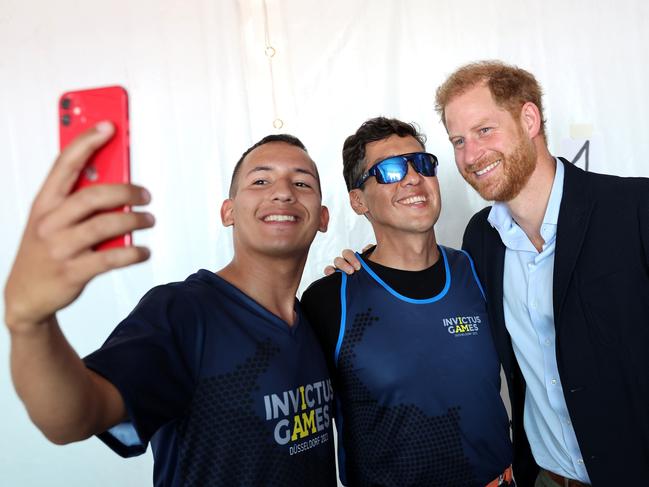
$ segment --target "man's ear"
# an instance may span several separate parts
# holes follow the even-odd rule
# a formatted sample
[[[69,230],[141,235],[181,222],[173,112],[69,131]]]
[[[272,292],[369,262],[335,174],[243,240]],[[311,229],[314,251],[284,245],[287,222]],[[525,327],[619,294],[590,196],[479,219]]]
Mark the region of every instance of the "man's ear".
[[[531,139],[539,134],[542,124],[541,114],[537,106],[531,102],[526,102],[521,109],[521,121],[524,130],[527,135]]]
[[[327,207],[323,205],[321,208],[320,224],[318,230],[323,233],[327,231],[330,217],[328,208]]]
[[[354,189],[349,192],[349,196],[350,204],[355,213],[359,215],[365,215],[369,210],[365,202],[363,191],[359,189]]]
[[[233,204],[233,200],[229,198],[224,200],[222,204],[220,212],[221,216],[222,224],[226,227],[234,225]]]

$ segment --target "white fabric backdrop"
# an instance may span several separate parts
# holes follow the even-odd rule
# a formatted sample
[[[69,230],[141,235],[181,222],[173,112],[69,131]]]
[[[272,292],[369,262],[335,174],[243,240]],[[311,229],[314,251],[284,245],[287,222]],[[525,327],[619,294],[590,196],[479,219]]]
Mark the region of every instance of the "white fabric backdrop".
[[[113,0],[109,2],[65,0],[0,0],[0,187],[1,203],[0,277],[5,280],[32,200],[57,152],[56,100],[64,90],[121,83],[131,94],[132,178],[152,191],[157,227],[136,236],[136,241],[150,246],[154,254],[148,263],[100,277],[91,283],[79,300],[59,315],[66,334],[81,356],[95,349],[152,285],[182,279],[200,267],[217,270],[231,257],[231,234],[220,226],[219,211],[234,163],[245,148],[274,129],[272,123],[277,116],[285,122],[283,130],[302,138],[321,171],[325,202],[333,213],[329,232],[316,238],[301,289],[321,274],[322,267],[344,247],[358,247],[372,239],[369,226],[349,209],[342,177],[340,151],[344,138],[367,118],[381,114],[417,122],[428,136],[428,150],[439,156],[444,211],[436,230],[441,243],[457,246],[469,216],[486,204],[465,185],[455,170],[450,143],[432,108],[435,88],[456,66],[476,59],[499,58],[533,71],[544,86],[550,149],[571,159],[585,139],[590,140],[590,170],[623,175],[648,176],[648,93],[649,5],[643,0],[502,1],[275,0],[255,0]],[[11,386],[8,365],[8,334],[0,330],[0,402],[3,419],[0,423],[0,484],[15,486],[148,485],[151,478],[151,456],[123,462],[95,439],[62,448],[50,445],[30,422]],[[276,51],[271,70],[264,52],[266,37]]]

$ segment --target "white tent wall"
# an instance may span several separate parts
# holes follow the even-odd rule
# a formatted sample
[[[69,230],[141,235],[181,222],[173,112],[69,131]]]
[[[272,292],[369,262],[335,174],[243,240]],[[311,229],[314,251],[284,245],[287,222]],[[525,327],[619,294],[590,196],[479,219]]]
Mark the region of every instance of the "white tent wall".
[[[216,270],[228,262],[232,252],[231,233],[220,226],[219,207],[226,195],[232,168],[243,150],[265,134],[283,131],[302,138],[320,168],[325,202],[332,214],[329,232],[316,238],[300,289],[321,275],[321,269],[344,247],[358,248],[372,239],[370,226],[350,210],[342,177],[340,152],[343,140],[365,119],[380,114],[417,122],[428,137],[428,149],[440,158],[439,176],[444,207],[437,231],[439,242],[457,247],[469,216],[486,204],[463,182],[455,169],[451,147],[433,109],[435,88],[455,67],[473,60],[498,58],[531,70],[543,84],[550,150],[571,159],[588,139],[590,171],[649,177],[648,96],[649,4],[643,0],[532,1],[510,0],[477,1],[299,0],[113,0],[109,2],[66,0],[0,0],[0,187],[1,203],[0,277],[5,281],[33,198],[57,154],[57,98],[65,90],[122,83],[131,93],[132,180],[149,188],[154,198],[151,208],[158,220],[154,229],[136,235],[136,242],[150,246],[154,255],[147,263],[99,277],[89,285],[78,301],[59,314],[65,334],[81,356],[95,349],[151,286],[182,279],[200,267]],[[0,423],[0,484],[11,486],[139,486],[151,483],[151,454],[123,462],[96,439],[63,447],[50,445],[30,422],[11,385],[8,363],[9,339],[4,327],[0,334],[0,402],[3,419]],[[271,60],[265,54],[266,40],[277,52]],[[272,126],[276,117],[284,122],[281,131]]]

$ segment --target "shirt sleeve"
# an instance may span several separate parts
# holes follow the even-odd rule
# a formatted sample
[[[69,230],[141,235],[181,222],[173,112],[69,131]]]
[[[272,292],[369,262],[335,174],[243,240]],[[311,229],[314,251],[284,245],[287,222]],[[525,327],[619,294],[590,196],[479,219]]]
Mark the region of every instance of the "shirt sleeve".
[[[315,334],[324,352],[327,365],[331,376],[335,378],[335,350],[340,328],[342,306],[341,305],[340,290],[342,279],[340,271],[320,279],[311,284],[303,294],[301,301],[301,307]]]
[[[118,325],[101,348],[84,359],[86,366],[106,378],[120,391],[127,410],[128,420],[99,435],[100,439],[121,456],[134,456],[144,452],[151,438],[161,426],[181,416],[191,399],[195,383],[195,373],[201,340],[199,309],[194,305],[192,299],[178,287],[168,285],[155,288],[146,294],[129,316]]]

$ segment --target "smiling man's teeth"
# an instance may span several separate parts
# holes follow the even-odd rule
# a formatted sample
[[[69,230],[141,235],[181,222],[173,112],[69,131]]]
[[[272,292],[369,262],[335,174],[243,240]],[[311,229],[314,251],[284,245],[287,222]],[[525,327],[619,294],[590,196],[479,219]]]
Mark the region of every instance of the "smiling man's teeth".
[[[485,174],[490,171],[498,165],[500,164],[500,160],[497,160],[483,169],[475,172],[477,176],[483,176],[481,175]]]
[[[423,196],[414,196],[399,201],[403,204],[413,204],[426,201],[426,198]]]
[[[295,217],[291,215],[269,215],[264,218],[264,221],[269,222],[277,222],[296,221]]]

